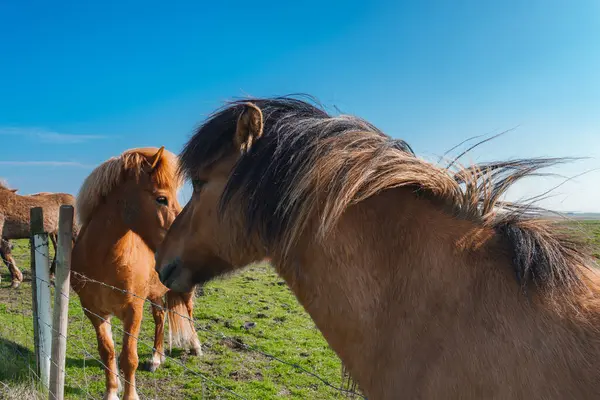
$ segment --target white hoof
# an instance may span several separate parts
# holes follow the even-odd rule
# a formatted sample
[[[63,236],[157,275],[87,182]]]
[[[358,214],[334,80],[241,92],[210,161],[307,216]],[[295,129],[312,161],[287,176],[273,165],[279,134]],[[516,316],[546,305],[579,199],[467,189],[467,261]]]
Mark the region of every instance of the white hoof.
[[[119,400],[119,397],[114,393],[107,393],[103,396],[103,400]]]
[[[140,400],[138,395],[134,388],[134,390],[128,395],[124,395],[123,400]]]
[[[190,354],[193,355],[198,356],[202,356],[203,354],[203,353],[202,349],[200,345],[196,346],[194,346],[194,347],[190,349]]]

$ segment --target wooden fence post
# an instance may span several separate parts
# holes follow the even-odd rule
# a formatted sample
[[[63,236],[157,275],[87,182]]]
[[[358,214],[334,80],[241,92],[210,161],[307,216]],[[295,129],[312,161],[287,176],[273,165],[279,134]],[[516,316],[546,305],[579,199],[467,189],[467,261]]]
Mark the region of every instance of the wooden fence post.
[[[54,297],[52,343],[52,358],[53,362],[50,367],[50,388],[49,399],[64,400],[64,394],[66,344],[68,321],[71,257],[73,242],[73,228],[74,210],[73,206],[67,205],[60,206],[56,261],[55,288]]]
[[[34,337],[35,369],[35,373],[38,377],[40,374],[40,365],[39,342],[39,334],[37,316],[38,316],[37,307],[37,284],[35,263],[36,251],[34,239],[34,232],[39,232],[43,231],[43,208],[30,208],[30,269],[32,278],[31,282],[32,288],[32,311],[33,319]]]
[[[34,255],[34,267],[32,271],[33,276],[32,281],[33,285],[34,311],[34,326],[38,327],[33,332],[37,331],[37,338],[34,337],[39,371],[39,376],[44,387],[48,388],[49,384],[49,377],[51,345],[51,318],[49,260],[49,246],[48,235],[44,230],[43,208],[38,207],[30,209],[30,225],[32,237],[32,252]]]

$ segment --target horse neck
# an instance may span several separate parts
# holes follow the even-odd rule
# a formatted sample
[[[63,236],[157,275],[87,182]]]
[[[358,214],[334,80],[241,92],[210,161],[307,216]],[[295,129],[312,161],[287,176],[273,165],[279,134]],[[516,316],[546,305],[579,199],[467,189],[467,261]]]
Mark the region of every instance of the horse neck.
[[[143,241],[150,250],[154,252],[159,243],[157,236],[157,232],[153,231],[152,227],[145,223],[145,219],[150,217],[145,210],[141,209],[134,193],[140,189],[127,190],[127,187],[120,190],[116,190],[108,195],[104,203],[94,214],[94,220],[100,219],[101,223],[105,223],[105,229],[114,232],[117,238],[125,232],[133,234]]]
[[[91,219],[81,227],[78,237],[77,243],[78,251],[83,251],[86,259],[99,261],[107,259],[120,264],[135,264],[140,257],[148,258],[148,255],[152,255],[154,251],[143,238],[127,225],[123,219],[123,212],[117,208],[111,200],[107,198],[107,201],[96,209]],[[92,269],[96,266],[90,266]]]
[[[396,325],[407,315],[411,315],[433,303],[441,308],[456,301],[445,301],[458,287],[448,287],[447,283],[451,281],[450,272],[445,272],[447,278],[433,279],[438,270],[453,268],[445,261],[453,259],[451,239],[456,232],[442,232],[434,226],[439,224],[441,212],[435,212],[426,200],[418,200],[408,191],[394,190],[385,192],[353,206],[344,213],[334,229],[323,243],[310,241],[317,226],[310,225],[308,232],[286,258],[274,255],[273,262],[332,347],[362,387],[368,386],[368,378],[361,376],[363,367],[375,371],[383,344],[389,345],[397,326],[385,328],[389,324]]]
[[[502,333],[510,336],[521,330],[519,339],[531,346],[539,346],[539,336],[548,326],[548,313],[528,307],[526,296],[518,296],[518,286],[512,275],[509,256],[491,230],[479,227],[473,222],[456,219],[429,200],[417,197],[407,189],[397,189],[384,192],[352,207],[345,212],[335,229],[323,244],[311,242],[308,234],[286,261],[279,257],[272,258],[282,275],[332,347],[369,397],[385,397],[384,388],[394,387],[400,376],[409,377],[426,370],[428,363],[439,357],[440,340],[455,340],[464,347],[455,355],[468,354],[491,329],[508,329]],[[554,344],[564,345],[557,336]],[[462,336],[474,338],[472,344]]]

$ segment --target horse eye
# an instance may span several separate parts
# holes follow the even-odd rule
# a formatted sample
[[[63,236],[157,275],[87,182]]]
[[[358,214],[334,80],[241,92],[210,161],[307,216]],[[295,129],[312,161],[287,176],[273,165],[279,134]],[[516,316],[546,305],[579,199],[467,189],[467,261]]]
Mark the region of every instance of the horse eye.
[[[205,181],[198,179],[193,179],[192,182],[193,189],[195,193],[199,193],[204,185],[206,184],[206,181]]]
[[[159,204],[166,206],[168,206],[168,200],[167,198],[163,196],[160,196],[156,198],[156,202]]]

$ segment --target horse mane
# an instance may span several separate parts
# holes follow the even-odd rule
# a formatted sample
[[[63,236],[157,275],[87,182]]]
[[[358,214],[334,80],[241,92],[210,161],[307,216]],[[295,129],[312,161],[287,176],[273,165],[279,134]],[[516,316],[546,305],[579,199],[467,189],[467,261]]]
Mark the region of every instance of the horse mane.
[[[1,178],[0,179],[0,189],[8,190],[12,190],[11,189],[8,184],[8,183],[5,179]]]
[[[113,190],[129,179],[139,179],[144,170],[143,168],[149,166],[148,161],[150,157],[154,156],[159,149],[152,147],[146,148],[136,148],[127,150],[117,157],[112,157],[95,168],[84,181],[77,196],[76,204],[79,221],[82,226],[88,223],[96,209]],[[177,157],[171,152],[164,150],[161,159],[152,175],[155,184],[161,187],[178,189],[182,183],[178,174]]]
[[[512,264],[517,281],[524,287],[531,285],[551,289],[556,287],[573,288],[582,284],[584,268],[594,265],[594,260],[581,240],[555,223],[536,217],[541,209],[525,204],[505,202],[500,199],[515,182],[525,177],[537,175],[540,169],[566,161],[560,158],[526,159],[479,164],[466,167],[456,166],[451,170],[417,158],[405,141],[391,138],[363,119],[348,115],[331,116],[322,109],[297,99],[282,97],[269,99],[249,99],[231,102],[210,116],[187,143],[181,155],[180,173],[193,180],[198,170],[237,150],[233,146],[237,120],[248,101],[261,108],[264,123],[263,134],[248,151],[241,155],[233,169],[220,202],[219,209],[221,217],[234,197],[240,200],[248,233],[257,232],[268,247],[283,246],[285,253],[304,230],[310,218],[316,217],[319,222],[318,238],[323,239],[348,207],[388,189],[403,187],[411,188],[417,196],[424,196],[435,201],[455,217],[471,220],[483,227],[491,228],[512,251]]]

